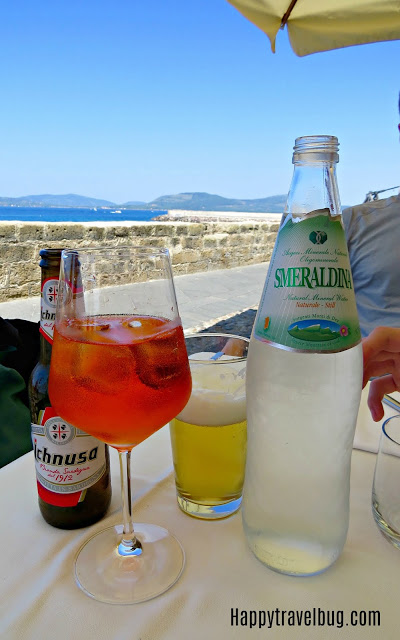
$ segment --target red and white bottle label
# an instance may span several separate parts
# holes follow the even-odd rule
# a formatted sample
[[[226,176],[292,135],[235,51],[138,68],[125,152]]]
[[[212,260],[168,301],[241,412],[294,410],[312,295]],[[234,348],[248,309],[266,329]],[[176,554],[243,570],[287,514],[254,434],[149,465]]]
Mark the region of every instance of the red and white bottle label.
[[[31,424],[32,436],[39,496],[47,503],[58,506],[75,506],[84,499],[87,488],[93,485],[102,477],[106,470],[105,448],[103,443],[82,431],[72,426],[57,415],[52,407],[48,407],[40,413],[40,424]]]
[[[53,340],[55,318],[58,294],[59,280],[55,278],[48,278],[42,283],[41,290],[41,307],[40,328],[40,332],[48,342],[52,344]]]

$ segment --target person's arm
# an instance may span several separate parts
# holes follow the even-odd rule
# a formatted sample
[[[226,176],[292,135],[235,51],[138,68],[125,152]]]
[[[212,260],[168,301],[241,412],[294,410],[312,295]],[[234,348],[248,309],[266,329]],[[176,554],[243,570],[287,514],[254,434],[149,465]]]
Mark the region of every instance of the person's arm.
[[[382,401],[384,395],[396,391],[400,391],[400,329],[396,328],[378,327],[372,331],[368,337],[363,340],[364,371],[363,378],[363,386],[365,386],[370,379],[375,378],[371,381],[368,399],[368,405],[374,421],[378,421],[383,418],[384,412]]]

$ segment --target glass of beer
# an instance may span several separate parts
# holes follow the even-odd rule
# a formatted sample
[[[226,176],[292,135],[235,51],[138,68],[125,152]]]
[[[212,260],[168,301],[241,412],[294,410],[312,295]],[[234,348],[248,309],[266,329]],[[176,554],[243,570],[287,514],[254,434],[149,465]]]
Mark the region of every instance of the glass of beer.
[[[178,505],[186,514],[203,519],[215,519],[228,517],[239,509],[241,503],[245,469],[247,436],[245,382],[247,352],[249,341],[239,336],[214,333],[201,333],[185,337],[192,377],[192,392],[188,403],[175,419],[170,422],[170,430]]]
[[[152,524],[132,524],[130,464],[131,450],[179,413],[188,401],[191,390],[191,378],[181,322],[177,307],[168,250],[142,247],[118,247],[104,249],[66,250],[62,252],[58,299],[49,383],[50,400],[57,413],[76,428],[92,435],[118,450],[120,462],[123,515],[123,524],[110,527],[93,535],[81,548],[75,561],[75,578],[81,589],[92,598],[108,603],[123,604],[141,602],[161,594],[174,584],[182,572],[185,554],[178,540],[165,529]],[[117,277],[122,284],[118,286],[108,286]]]

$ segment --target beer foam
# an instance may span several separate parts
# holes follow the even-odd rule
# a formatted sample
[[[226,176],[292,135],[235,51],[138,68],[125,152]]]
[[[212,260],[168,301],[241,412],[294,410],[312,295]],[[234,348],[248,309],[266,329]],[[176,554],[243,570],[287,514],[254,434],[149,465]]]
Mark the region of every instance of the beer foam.
[[[192,379],[192,392],[188,404],[178,416],[179,420],[193,424],[208,426],[220,426],[242,422],[246,417],[245,374],[246,362],[228,355],[223,355],[216,361],[209,360],[214,353],[206,353],[202,352],[189,357]]]

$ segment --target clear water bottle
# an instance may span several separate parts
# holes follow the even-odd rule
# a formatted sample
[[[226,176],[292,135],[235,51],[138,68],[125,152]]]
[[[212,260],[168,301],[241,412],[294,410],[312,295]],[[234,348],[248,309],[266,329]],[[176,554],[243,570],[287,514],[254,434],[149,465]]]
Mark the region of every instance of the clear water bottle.
[[[255,322],[248,355],[247,372],[247,401],[248,447],[243,503],[243,524],[248,543],[257,558],[274,570],[291,575],[312,575],[323,571],[339,557],[346,539],[349,517],[349,487],[351,454],[362,383],[362,347],[354,291],[343,225],[335,169],[338,158],[338,139],[332,136],[311,136],[296,139],[293,156],[294,174]]]

